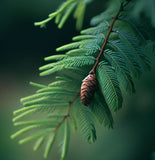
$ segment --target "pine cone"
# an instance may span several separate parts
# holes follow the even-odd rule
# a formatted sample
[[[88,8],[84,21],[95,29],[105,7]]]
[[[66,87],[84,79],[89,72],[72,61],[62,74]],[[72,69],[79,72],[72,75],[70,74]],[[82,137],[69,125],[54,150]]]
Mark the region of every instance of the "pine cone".
[[[93,73],[89,74],[83,81],[83,82],[81,86],[81,90],[80,95],[81,93],[81,100],[82,104],[86,106],[90,103],[93,98],[94,94],[97,89],[97,82],[96,75]]]

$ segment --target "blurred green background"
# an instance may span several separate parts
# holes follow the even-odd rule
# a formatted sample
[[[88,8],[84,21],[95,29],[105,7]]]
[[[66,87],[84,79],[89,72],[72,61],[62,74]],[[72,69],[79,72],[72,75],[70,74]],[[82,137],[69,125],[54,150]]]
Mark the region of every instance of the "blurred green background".
[[[49,23],[46,29],[41,29],[33,25],[34,21],[39,21],[47,17],[48,14],[55,10],[62,1],[46,0],[33,0],[29,1],[25,0],[0,0],[0,57],[0,106],[0,160],[27,160],[31,159],[36,160],[43,160],[42,151],[33,152],[31,144],[19,145],[16,140],[11,140],[10,135],[15,132],[16,128],[12,125],[12,111],[21,107],[18,99],[31,94],[36,90],[33,87],[29,86],[29,81],[32,81],[47,84],[51,80],[47,77],[38,77],[39,73],[38,68],[46,63],[43,60],[43,58],[52,54],[55,54],[55,48],[64,44],[71,42],[71,38],[79,33],[74,28],[76,22],[72,19],[68,20],[63,29],[59,30],[53,22]],[[122,108],[116,115],[114,113],[115,124],[113,130],[108,130],[98,125],[97,133],[98,139],[95,143],[90,145],[85,142],[79,134],[73,132],[72,136],[67,160],[106,160],[155,160],[155,78],[155,57],[151,56],[152,62],[152,71],[144,74],[140,80],[136,82],[136,87],[137,91],[135,95],[127,97]],[[90,17],[99,13],[105,6],[103,0],[97,0],[100,2],[88,6],[87,13],[87,17],[85,20],[84,28],[89,26]],[[48,159],[58,160],[58,152],[55,148],[50,154]]]

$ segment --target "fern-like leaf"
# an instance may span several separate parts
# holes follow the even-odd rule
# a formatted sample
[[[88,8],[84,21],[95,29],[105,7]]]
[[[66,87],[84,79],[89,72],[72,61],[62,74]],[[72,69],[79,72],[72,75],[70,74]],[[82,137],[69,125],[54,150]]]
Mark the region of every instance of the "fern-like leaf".
[[[90,111],[88,107],[87,109],[85,106],[79,106],[78,113],[78,125],[81,133],[86,140],[90,143],[94,142],[96,139],[96,132],[94,124],[93,116]]]
[[[56,134],[54,133],[53,133],[49,136],[48,143],[47,141],[44,154],[44,158],[47,158],[48,155],[50,150],[51,150],[51,148],[55,140],[55,138]],[[41,141],[42,143],[42,138]],[[40,144],[40,143],[39,142],[39,144]]]
[[[94,114],[95,116],[98,120],[100,124],[104,124],[104,126],[108,128],[112,128],[113,126],[113,119],[112,114],[109,108],[104,99],[104,97],[103,97],[101,92],[99,91],[98,90],[95,94],[94,98],[92,102],[89,107],[90,107],[90,108]]]
[[[57,9],[58,10],[54,12],[50,14],[49,14],[48,18],[44,20],[39,22],[37,22],[33,23],[37,26],[40,26],[41,28],[46,27],[46,24],[54,18],[55,18],[55,23],[58,24],[58,28],[62,28],[64,24],[70,15],[73,11],[74,10],[75,10],[74,15],[75,20],[76,18],[76,29],[79,30],[82,28],[84,16],[85,15],[85,11],[86,5],[92,1],[93,0],[66,0],[66,2],[62,3],[62,5]]]
[[[106,49],[108,50],[105,50],[106,55],[105,53],[104,55],[106,59],[111,65],[113,69],[114,70],[121,89],[126,92],[126,91],[131,94],[131,93],[135,92],[135,90],[132,78],[130,75],[130,71],[126,66],[126,64],[124,59],[121,55],[117,54],[119,53],[111,50]]]
[[[63,127],[63,137],[60,143],[61,147],[61,160],[63,160],[65,157],[66,156],[69,144],[70,136],[70,127],[69,123],[70,123],[68,119],[66,119],[63,125],[65,125],[61,127]]]
[[[54,80],[48,85],[44,85],[30,82],[32,83],[30,84],[38,89],[35,94],[21,99],[23,107],[15,111],[13,121],[15,126],[23,127],[11,136],[12,139],[19,137],[22,135],[26,136],[18,142],[22,144],[36,139],[34,150],[38,150],[44,142],[45,146],[44,158],[47,157],[56,139],[56,142],[60,143],[61,151],[61,160],[63,160],[67,153],[70,137],[71,127],[77,130],[79,130],[84,139],[90,143],[94,142],[96,139],[96,133],[95,124],[98,122],[108,128],[113,128],[113,120],[112,113],[118,111],[122,106],[124,92],[131,93],[135,92],[134,80],[140,77],[142,73],[150,69],[150,61],[146,54],[154,53],[154,42],[148,41],[145,40],[143,34],[139,34],[139,30],[130,22],[132,18],[127,18],[130,14],[130,1],[124,0],[116,0],[111,3],[109,8],[105,11],[91,20],[91,27],[87,29],[82,30],[80,35],[73,37],[73,42],[60,47],[55,50],[58,52],[66,52],[63,54],[54,55],[44,58],[49,64],[40,67],[41,72],[41,76],[51,75],[54,76]],[[48,21],[55,18],[57,25],[61,28],[73,10],[75,9],[74,17],[77,19],[77,29],[81,28],[86,5],[91,0],[67,0],[57,11],[49,15],[49,18],[44,21],[35,24],[44,27]],[[85,83],[85,93],[91,96],[90,100],[88,96],[84,96],[89,99],[89,102],[87,107],[83,105],[80,99],[80,88],[84,81]],[[93,80],[85,82],[85,78],[92,73],[95,80],[95,90],[92,86]],[[60,137],[56,135],[60,133]]]
[[[119,86],[119,82],[118,82],[115,74],[114,73],[113,69],[104,62],[100,62],[98,67],[97,70],[97,78],[99,82],[99,88],[100,88],[102,93],[105,98],[106,102],[110,108],[114,111],[118,111],[118,110],[122,105],[122,99],[121,92]]]

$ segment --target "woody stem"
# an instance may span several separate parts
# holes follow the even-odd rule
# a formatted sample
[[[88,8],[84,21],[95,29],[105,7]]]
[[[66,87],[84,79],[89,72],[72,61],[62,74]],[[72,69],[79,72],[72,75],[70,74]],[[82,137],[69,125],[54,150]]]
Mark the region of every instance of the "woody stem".
[[[66,114],[62,120],[61,120],[53,131],[53,133],[57,131],[63,123],[69,116],[70,118],[71,107],[74,102],[80,95],[80,93],[78,93],[73,99],[73,100],[69,102],[69,106],[67,114]]]
[[[98,65],[99,61],[101,56],[104,51],[106,45],[108,41],[108,39],[110,35],[110,34],[112,31],[114,24],[118,17],[120,13],[123,9],[124,5],[123,7],[123,3],[122,3],[118,12],[116,15],[115,17],[114,15],[111,25],[109,27],[108,33],[107,34],[105,38],[104,37],[104,42],[99,54],[97,58],[96,57],[96,61],[91,71],[89,72],[90,74],[95,73],[97,65]]]

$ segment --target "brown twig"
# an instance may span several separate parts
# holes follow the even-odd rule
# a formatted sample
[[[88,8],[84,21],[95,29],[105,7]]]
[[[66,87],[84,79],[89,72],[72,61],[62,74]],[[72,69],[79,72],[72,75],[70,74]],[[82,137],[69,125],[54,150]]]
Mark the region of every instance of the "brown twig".
[[[105,38],[104,37],[104,42],[99,54],[97,58],[95,59],[96,61],[91,71],[89,72],[90,74],[95,73],[97,65],[98,65],[99,61],[99,60],[101,56],[104,51],[106,45],[108,41],[108,39],[110,35],[111,31],[112,33],[113,26],[119,15],[122,10],[123,12],[124,5],[123,7],[123,3],[122,3],[118,12],[116,15],[115,17],[114,15],[111,25],[110,24],[109,29],[107,34]]]
[[[107,52],[105,51],[104,51],[105,54],[109,56],[111,55]]]
[[[71,107],[75,100],[80,96],[80,91],[73,99],[73,100],[69,102],[68,112],[67,113],[62,120],[61,120],[53,131],[53,133],[56,132],[66,119],[69,117],[71,118],[70,114],[71,110]]]

